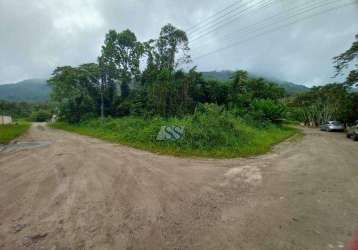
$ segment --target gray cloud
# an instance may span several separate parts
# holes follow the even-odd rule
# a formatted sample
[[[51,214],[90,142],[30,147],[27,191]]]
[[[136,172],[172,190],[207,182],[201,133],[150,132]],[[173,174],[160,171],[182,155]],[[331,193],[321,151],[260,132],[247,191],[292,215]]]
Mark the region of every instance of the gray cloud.
[[[40,77],[48,77],[56,66],[65,65],[76,65],[96,60],[106,33],[109,29],[121,30],[129,28],[135,32],[141,41],[157,37],[161,27],[169,22],[183,29],[190,27],[235,1],[231,0],[221,1],[211,0],[183,1],[165,0],[129,0],[125,1],[111,0],[73,0],[69,1],[55,0],[24,0],[20,1],[0,0],[0,83],[11,82],[27,78]],[[332,57],[346,50],[351,44],[358,29],[358,3],[299,22],[274,32],[271,32],[240,44],[232,48],[195,60],[191,66],[197,65],[200,70],[245,69],[253,72],[308,85],[319,84],[332,81],[333,70]],[[284,12],[288,22],[296,6],[308,5],[313,1],[275,0],[272,5],[250,12],[233,22],[192,44],[192,54],[194,59],[199,56],[225,46],[233,42],[247,39],[256,33],[245,32],[241,29],[275,14]],[[242,0],[248,6],[259,6],[260,0],[254,1]],[[330,1],[326,1],[329,8]],[[337,3],[350,0],[342,0]]]

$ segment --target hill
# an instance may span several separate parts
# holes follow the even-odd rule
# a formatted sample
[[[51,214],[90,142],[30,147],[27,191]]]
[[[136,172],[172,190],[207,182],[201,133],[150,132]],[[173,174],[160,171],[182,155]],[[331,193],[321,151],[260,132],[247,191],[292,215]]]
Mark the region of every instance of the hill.
[[[48,100],[51,89],[47,84],[47,79],[28,79],[17,83],[0,85],[0,100],[12,101],[17,102],[21,101],[34,102],[44,102]],[[286,90],[288,94],[292,94],[305,92],[309,90],[309,88],[303,85],[300,85],[267,77],[262,77],[268,80],[276,83],[282,87]],[[218,80],[222,81],[229,80],[233,72],[234,71],[218,71],[202,72],[203,76],[206,80]],[[251,77],[257,78],[262,76],[250,74]]]
[[[289,82],[271,78],[254,74],[248,74],[253,78],[257,78],[262,77],[277,84],[283,88],[285,89],[288,94],[293,94],[306,92],[310,89],[309,88],[303,85],[301,85]],[[222,81],[229,80],[231,76],[233,73],[233,71],[229,71],[228,70],[224,71],[216,71],[202,72],[203,76],[206,80],[218,80]]]
[[[44,102],[48,100],[50,91],[50,87],[47,84],[47,80],[43,79],[28,79],[30,80],[25,80],[17,83],[0,85],[0,100],[12,101],[19,102],[17,101],[40,102]]]

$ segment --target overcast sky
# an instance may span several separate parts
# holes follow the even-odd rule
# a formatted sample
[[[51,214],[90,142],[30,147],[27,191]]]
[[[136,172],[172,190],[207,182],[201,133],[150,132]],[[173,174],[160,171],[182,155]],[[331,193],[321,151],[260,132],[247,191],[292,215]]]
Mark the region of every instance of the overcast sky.
[[[205,26],[195,28],[189,38],[201,37],[192,43],[193,64],[186,67],[197,65],[199,70],[245,69],[257,73],[310,86],[334,81],[330,78],[333,74],[332,58],[349,48],[358,32],[358,0],[243,0],[230,8],[231,13],[221,19],[211,18],[224,26],[214,30],[214,23],[202,23],[220,10],[236,2],[232,0],[73,0],[0,0],[0,83],[8,83],[30,78],[47,78],[58,65],[77,65],[89,62],[95,62],[108,29],[122,30],[128,28],[135,32],[139,40],[144,41],[158,36],[161,26],[170,23],[185,30],[200,22]],[[229,48],[201,57],[206,54],[225,47]],[[308,18],[322,12],[327,13]],[[199,36],[211,31],[203,37]]]

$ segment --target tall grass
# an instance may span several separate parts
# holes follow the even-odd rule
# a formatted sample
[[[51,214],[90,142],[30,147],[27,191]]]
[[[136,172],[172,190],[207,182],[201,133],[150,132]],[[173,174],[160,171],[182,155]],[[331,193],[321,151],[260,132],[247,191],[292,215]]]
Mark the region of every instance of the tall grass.
[[[96,119],[87,121],[76,125],[72,125],[67,123],[57,123],[52,125],[52,127],[74,132],[81,134],[95,137],[106,140],[131,146],[137,148],[159,153],[166,154],[184,156],[198,156],[203,157],[226,158],[248,156],[265,153],[270,150],[272,146],[294,135],[298,130],[288,127],[276,125],[268,125],[261,127],[251,125],[244,121],[235,117],[228,112],[208,109],[209,110],[199,111],[192,116],[181,118],[171,118],[167,119],[158,117],[154,118],[146,119],[139,117],[128,117],[116,119],[107,119],[103,121]],[[162,126],[185,126],[185,134],[182,139],[171,141],[157,141],[157,135]]]
[[[12,140],[23,134],[29,129],[30,125],[30,123],[24,122],[20,122],[22,123],[18,123],[6,125],[0,125],[0,144],[6,144],[10,142]]]

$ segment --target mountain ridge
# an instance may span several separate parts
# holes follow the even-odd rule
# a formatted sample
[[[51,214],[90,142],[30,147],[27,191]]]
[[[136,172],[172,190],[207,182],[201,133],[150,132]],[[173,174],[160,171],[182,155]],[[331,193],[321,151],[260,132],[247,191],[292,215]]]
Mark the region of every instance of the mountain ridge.
[[[46,79],[29,79],[14,83],[9,83],[0,85],[0,100],[19,102],[23,101],[28,102],[44,102],[48,101],[51,89],[48,85]]]
[[[47,79],[29,79],[17,82],[17,83],[4,84],[0,85],[0,100],[19,102],[23,101],[26,102],[47,102],[51,91],[51,87],[47,83]],[[250,73],[249,76],[253,78],[257,78],[261,77],[273,82],[284,88],[288,94],[303,93],[309,91],[309,88],[305,86],[285,81],[281,81],[277,79],[268,77],[263,77],[259,75]],[[229,80],[234,71],[226,70],[221,71],[211,71],[201,72],[205,80],[215,80],[224,81]]]

